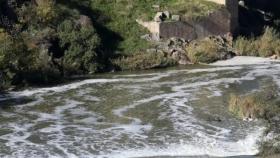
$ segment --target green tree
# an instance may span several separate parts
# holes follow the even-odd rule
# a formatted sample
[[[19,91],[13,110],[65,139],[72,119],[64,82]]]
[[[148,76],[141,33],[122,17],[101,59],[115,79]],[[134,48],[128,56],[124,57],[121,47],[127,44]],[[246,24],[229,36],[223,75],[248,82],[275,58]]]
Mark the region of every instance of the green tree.
[[[96,71],[97,70],[98,62],[96,49],[99,45],[100,43],[100,39],[92,25],[85,25],[79,24],[76,22],[72,20],[64,20],[58,27],[58,36],[60,40],[60,46],[65,49],[63,60],[63,64],[65,68],[66,71],[77,71],[82,70],[86,72],[92,73]]]

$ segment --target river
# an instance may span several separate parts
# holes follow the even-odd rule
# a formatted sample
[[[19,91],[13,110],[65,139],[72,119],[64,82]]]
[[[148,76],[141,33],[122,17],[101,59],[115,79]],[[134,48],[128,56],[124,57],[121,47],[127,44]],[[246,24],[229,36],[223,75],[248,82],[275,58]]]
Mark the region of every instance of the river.
[[[32,88],[0,95],[0,157],[23,157],[36,158],[40,157],[99,158],[146,158],[151,157],[164,158],[211,157],[254,157],[258,152],[258,144],[264,130],[264,124],[260,121],[244,121],[237,118],[228,112],[228,99],[231,94],[245,94],[260,90],[269,85],[280,86],[280,63],[261,58],[249,57],[237,57],[231,60],[218,62],[211,65],[192,66],[137,72],[126,72],[95,75],[93,79],[88,79],[54,87],[38,88]]]

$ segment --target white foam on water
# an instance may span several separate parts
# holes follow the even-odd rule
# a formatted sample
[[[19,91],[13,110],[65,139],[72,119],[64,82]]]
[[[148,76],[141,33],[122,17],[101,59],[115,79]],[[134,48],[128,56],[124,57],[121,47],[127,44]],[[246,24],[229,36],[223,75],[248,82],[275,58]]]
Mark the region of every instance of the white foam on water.
[[[246,138],[235,142],[228,142],[214,141],[209,144],[196,144],[194,143],[190,144],[182,141],[177,144],[171,144],[165,147],[150,147],[139,149],[122,150],[114,152],[109,154],[96,156],[96,158],[102,158],[106,157],[115,158],[134,158],[160,156],[208,156],[223,157],[236,156],[255,155],[258,153],[258,149],[257,144],[258,139],[262,134],[265,128],[258,128],[248,134]]]
[[[244,68],[235,65],[243,65],[246,63],[240,59],[238,64],[236,59],[227,63],[219,63],[214,66],[223,65],[223,67],[214,67],[202,69],[186,70],[173,70],[166,72],[148,74],[130,75],[120,75],[113,79],[91,79],[56,87],[32,89],[19,92],[10,93],[15,96],[19,95],[24,96],[35,96],[35,98],[41,98],[40,102],[45,100],[41,97],[44,95],[63,92],[74,89],[77,89],[86,84],[97,84],[116,83],[126,85],[124,88],[133,90],[132,84],[141,85],[133,89],[141,89],[141,91],[135,91],[134,95],[140,92],[144,92],[152,88],[159,88],[170,84],[171,92],[163,94],[159,92],[149,97],[140,99],[128,105],[124,105],[112,111],[115,116],[131,121],[127,123],[119,123],[115,122],[111,123],[97,123],[97,119],[102,116],[87,111],[80,106],[83,102],[67,99],[60,105],[56,105],[54,112],[50,114],[30,111],[26,113],[35,115],[39,117],[33,122],[50,121],[51,119],[55,123],[39,130],[56,138],[48,141],[48,146],[52,146],[60,150],[67,157],[78,157],[79,154],[88,157],[94,157],[99,158],[103,157],[118,158],[161,156],[197,156],[201,155],[216,156],[227,156],[254,155],[258,153],[256,142],[263,132],[263,128],[253,129],[247,133],[245,138],[235,141],[226,139],[231,136],[232,131],[228,128],[224,128],[208,124],[209,129],[205,128],[199,120],[192,115],[193,109],[188,103],[193,100],[200,99],[193,95],[201,88],[209,88],[209,91],[213,91],[213,94],[208,96],[210,98],[214,96],[221,96],[222,94],[218,87],[222,85],[225,87],[232,83],[239,83],[243,81],[254,80],[260,76],[271,76],[280,86],[279,65],[270,65],[270,61],[262,61],[265,59],[254,59],[251,63],[254,67],[247,71],[246,74],[240,77],[224,78],[218,78],[217,74],[212,72],[229,71],[237,71]],[[157,101],[161,102],[161,106],[166,110],[166,113],[161,113],[160,117],[169,119],[172,123],[175,132],[192,135],[194,137],[189,141],[180,141],[163,146],[146,144],[145,143],[149,138],[146,133],[151,131],[155,127],[150,123],[145,124],[137,117],[127,116],[128,112],[136,107],[146,105],[152,101]],[[29,145],[39,149],[43,147],[27,141],[26,138],[31,134],[29,129],[36,124],[28,124],[20,128],[13,128],[18,125],[16,123],[10,126],[15,130],[14,134],[6,135],[7,145],[15,149],[21,148],[16,143],[22,141],[26,147],[15,154],[26,153]],[[194,74],[197,73],[213,73],[198,81],[194,77],[192,83],[187,82],[177,83],[173,81],[159,81],[164,78],[179,74]],[[83,142],[84,146],[101,144],[100,154],[94,154],[81,147],[71,146],[73,142],[77,142],[81,139],[94,139],[89,143]],[[98,98],[86,92],[90,90],[87,85],[87,90],[84,89],[79,91],[77,96],[85,96],[82,99],[94,102],[100,102],[103,98]],[[129,140],[133,140],[135,144],[139,143],[146,147],[128,147],[117,142],[122,136],[127,136]],[[75,116],[85,116],[80,120],[75,122],[85,122],[86,126],[77,125],[72,122],[67,121],[66,113]],[[62,131],[66,128],[71,128],[79,131],[74,138],[68,136]],[[81,153],[75,154],[70,152],[68,148],[74,148]],[[110,125],[101,129],[96,129],[95,125]],[[27,104],[31,106],[39,103],[35,101]],[[26,134],[17,136],[16,133],[22,131]],[[83,134],[88,134],[93,137],[83,137]],[[107,148],[106,143],[111,146],[112,150]],[[216,134],[207,134],[207,131],[213,132]],[[51,158],[57,155],[49,153]],[[31,157],[36,157],[36,152],[30,156]],[[242,60],[251,59],[244,57]],[[108,137],[99,137],[104,135]],[[185,79],[187,81],[192,79]]]
[[[271,64],[271,62],[280,62],[279,60],[273,60],[268,58],[258,57],[242,56],[237,56],[233,58],[228,60],[217,61],[217,62],[211,64],[209,65],[218,66],[227,66],[244,65],[256,65]]]
[[[67,85],[53,87],[47,88],[39,88],[35,89],[27,90],[16,92],[15,92],[10,93],[16,96],[31,96],[35,94],[45,93],[60,92],[64,92],[72,89],[76,89],[84,85],[88,84],[105,83],[119,82],[123,80],[124,79],[90,79],[82,81],[78,82],[76,82],[69,84],[65,84]]]
[[[140,74],[138,75],[128,75],[130,76],[147,76],[144,78],[135,78],[137,79],[129,78],[125,78],[105,79],[89,79],[60,86],[51,87],[47,88],[41,88],[29,89],[22,91],[14,92],[10,92],[7,98],[6,96],[0,98],[0,101],[9,99],[13,98],[17,98],[23,96],[29,96],[41,94],[52,93],[57,93],[64,92],[69,90],[76,89],[84,85],[91,84],[98,84],[96,83],[103,84],[107,83],[124,82],[131,82],[136,83],[141,82],[156,81],[164,77],[168,77],[168,76],[182,72],[190,73],[211,72],[215,72],[229,70],[237,70],[242,68],[240,67],[222,67],[218,68],[207,68],[203,69],[187,70],[173,70],[163,73]],[[126,77],[127,75],[116,75],[119,76]]]

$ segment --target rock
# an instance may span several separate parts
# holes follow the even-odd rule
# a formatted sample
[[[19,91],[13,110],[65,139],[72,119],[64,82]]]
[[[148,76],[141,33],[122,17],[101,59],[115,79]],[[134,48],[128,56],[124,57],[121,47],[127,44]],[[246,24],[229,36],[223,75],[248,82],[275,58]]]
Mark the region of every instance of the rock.
[[[153,48],[145,50],[148,52],[146,53],[156,53],[157,51],[157,49]]]
[[[152,40],[155,41],[159,41],[160,39],[160,38],[159,34],[155,33],[153,33],[152,36]]]
[[[152,5],[152,8],[159,10],[160,9],[160,5]]]
[[[177,61],[181,60],[180,59],[180,55],[179,51],[176,51],[171,54],[171,58]]]
[[[178,62],[180,65],[187,65],[192,64],[186,55],[182,55],[181,54],[180,59]]]
[[[245,7],[245,3],[244,0],[240,0],[242,1],[239,1],[239,5],[243,7]]]
[[[169,11],[165,11],[163,12],[166,18],[169,19],[170,19],[171,15]]]
[[[220,60],[227,60],[232,58],[236,56],[237,55],[233,52],[229,51],[227,52],[221,52],[220,55]]]
[[[150,34],[146,34],[140,37],[140,38],[148,41],[152,41],[152,36]]]
[[[270,58],[270,59],[275,60],[276,60],[280,58],[276,55],[272,55]]]
[[[78,24],[82,26],[92,26],[92,22],[90,18],[88,16],[82,15],[80,17],[76,22]]]
[[[157,22],[162,22],[164,20],[164,16],[165,16],[163,12],[157,12],[154,18],[154,21]]]
[[[172,15],[171,19],[174,21],[180,21],[180,15]]]

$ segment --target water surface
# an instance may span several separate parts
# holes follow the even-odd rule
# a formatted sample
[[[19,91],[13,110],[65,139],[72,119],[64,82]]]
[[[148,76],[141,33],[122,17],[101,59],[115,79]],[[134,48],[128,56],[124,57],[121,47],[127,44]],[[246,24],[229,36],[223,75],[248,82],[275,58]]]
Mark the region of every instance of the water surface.
[[[130,157],[139,158],[149,157],[160,158],[211,157],[240,157],[249,158],[258,153],[258,142],[264,129],[261,121],[246,122],[236,118],[228,112],[227,102],[230,94],[245,94],[262,89],[267,86],[273,85],[280,86],[280,64],[258,58],[256,62],[248,64],[247,62],[236,64],[219,63],[215,65],[201,66],[192,66],[152,71],[96,75],[94,79],[89,79],[55,87],[27,89],[23,91],[0,95],[0,157],[57,157],[110,158],[126,158]],[[239,62],[245,58],[237,59]]]

